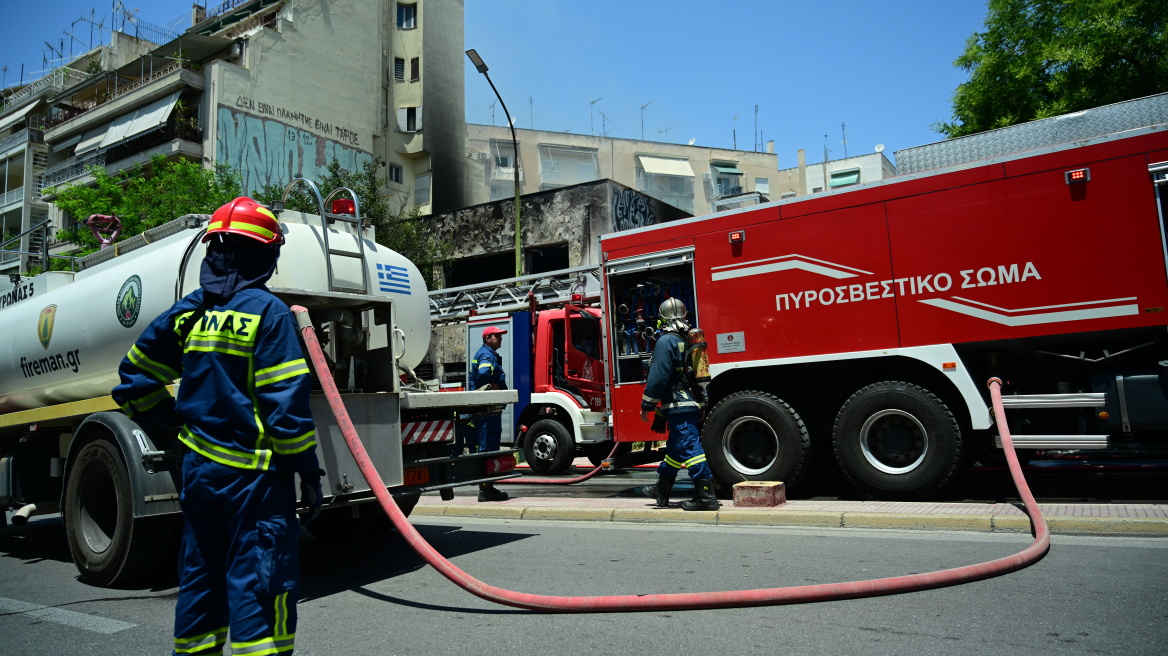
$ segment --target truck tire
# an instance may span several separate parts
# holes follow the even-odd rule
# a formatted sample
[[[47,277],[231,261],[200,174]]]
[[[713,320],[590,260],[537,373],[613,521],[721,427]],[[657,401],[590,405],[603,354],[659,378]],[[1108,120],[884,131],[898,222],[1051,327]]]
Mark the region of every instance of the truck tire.
[[[928,390],[910,383],[898,381],[885,381],[866,386],[854,393],[842,407],[836,418],[834,429],[834,450],[841,469],[853,484],[862,491],[875,497],[888,500],[922,500],[931,497],[952,481],[962,461],[963,437],[959,424],[947,405]]]
[[[523,440],[525,458],[534,473],[545,475],[561,474],[567,471],[575,455],[575,445],[571,434],[561,423],[553,419],[541,419],[530,427]]]
[[[86,582],[99,587],[123,587],[160,575],[174,577],[182,522],[180,514],[138,518],[133,517],[130,477],[120,449],[111,439],[100,437],[79,448],[69,472],[62,515],[68,544],[75,565]]]
[[[727,487],[746,480],[783,482],[787,491],[797,490],[809,467],[810,438],[805,424],[794,409],[781,399],[767,392],[751,390],[733,393],[719,401],[711,410],[702,428],[703,442],[708,462],[716,478]]]

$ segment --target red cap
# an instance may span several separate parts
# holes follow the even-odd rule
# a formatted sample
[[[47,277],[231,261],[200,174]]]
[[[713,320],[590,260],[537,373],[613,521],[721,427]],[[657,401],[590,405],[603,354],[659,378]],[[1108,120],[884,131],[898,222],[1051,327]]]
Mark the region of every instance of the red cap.
[[[482,332],[482,337],[485,338],[488,336],[496,334],[505,334],[508,332],[495,326],[489,326],[484,328]]]

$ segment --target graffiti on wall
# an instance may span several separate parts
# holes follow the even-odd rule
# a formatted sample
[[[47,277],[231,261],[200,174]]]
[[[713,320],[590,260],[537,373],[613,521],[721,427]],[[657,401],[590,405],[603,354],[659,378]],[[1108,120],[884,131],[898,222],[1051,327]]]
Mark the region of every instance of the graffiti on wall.
[[[614,190],[612,211],[613,231],[622,231],[656,224],[656,214],[651,204],[652,198],[631,189]]]
[[[296,177],[303,177],[315,182],[321,180],[327,172],[327,166],[335,158],[343,169],[356,172],[363,163],[372,161],[371,154],[274,119],[262,118],[236,112],[222,106],[218,108],[216,149],[218,162],[229,164],[242,175],[244,193],[252,193],[272,184],[283,186]]]

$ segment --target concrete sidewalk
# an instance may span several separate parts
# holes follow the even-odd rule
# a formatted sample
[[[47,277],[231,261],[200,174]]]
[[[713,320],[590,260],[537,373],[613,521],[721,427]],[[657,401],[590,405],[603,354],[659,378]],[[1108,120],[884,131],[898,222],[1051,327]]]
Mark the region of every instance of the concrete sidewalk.
[[[524,498],[521,486],[507,485],[506,490],[513,497],[503,502],[478,503],[475,496],[458,496],[450,501],[442,501],[437,494],[424,494],[412,514],[420,516],[471,517],[524,520],[693,523],[713,525],[736,525],[945,530],[1030,533],[1030,521],[1019,505],[999,503],[842,501],[795,500],[770,508],[735,508],[731,500],[724,500],[721,510],[688,512],[681,509],[679,496],[668,508],[658,509],[650,498],[623,497],[579,498],[534,497]],[[1149,536],[1168,536],[1168,504],[1083,504],[1052,503],[1039,506],[1053,534]]]

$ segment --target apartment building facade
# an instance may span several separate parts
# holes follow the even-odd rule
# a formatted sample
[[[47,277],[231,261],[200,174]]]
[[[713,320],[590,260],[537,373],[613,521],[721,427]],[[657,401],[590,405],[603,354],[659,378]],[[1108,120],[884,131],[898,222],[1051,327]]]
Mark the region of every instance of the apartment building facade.
[[[473,202],[480,203],[514,197],[515,145],[517,141],[521,195],[601,179],[609,179],[694,215],[700,215],[760,202],[770,198],[777,171],[777,156],[772,152],[752,152],[687,145],[515,128],[515,142],[508,127],[466,124],[466,143]]]
[[[229,0],[205,10],[195,5],[190,28],[179,34],[113,32],[107,42],[38,80],[6,93],[0,118],[0,170],[5,172],[0,229],[9,234],[24,232],[46,219],[58,230],[86,217],[67,217],[52,204],[57,188],[91,182],[90,167],[99,165],[112,174],[151,161],[152,156],[232,165],[242,176],[244,194],[272,185],[283,186],[298,176],[318,181],[333,158],[350,171],[378,158],[386,165],[387,192],[429,213],[463,207],[473,201],[466,187],[463,151],[463,0],[364,1],[343,0],[327,3],[297,3],[292,0]],[[0,261],[0,274],[40,264],[34,254]],[[19,250],[26,253],[37,250],[27,235]]]

